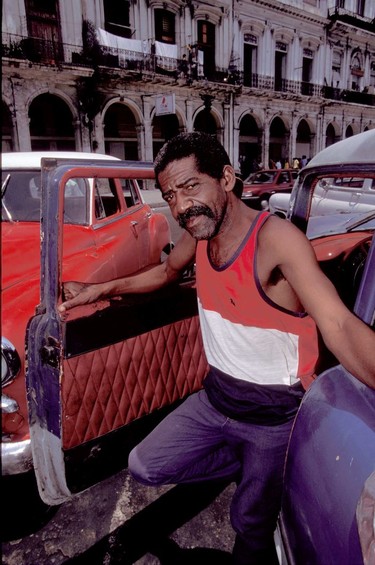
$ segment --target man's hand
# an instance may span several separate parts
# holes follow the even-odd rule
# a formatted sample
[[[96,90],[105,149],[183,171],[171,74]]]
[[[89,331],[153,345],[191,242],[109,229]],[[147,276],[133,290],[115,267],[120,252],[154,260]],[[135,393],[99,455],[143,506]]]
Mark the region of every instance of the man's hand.
[[[99,300],[102,296],[102,284],[97,284],[83,283],[74,281],[70,281],[63,284],[63,289],[65,300],[58,308],[59,312],[63,313],[72,308],[77,306],[89,304]]]

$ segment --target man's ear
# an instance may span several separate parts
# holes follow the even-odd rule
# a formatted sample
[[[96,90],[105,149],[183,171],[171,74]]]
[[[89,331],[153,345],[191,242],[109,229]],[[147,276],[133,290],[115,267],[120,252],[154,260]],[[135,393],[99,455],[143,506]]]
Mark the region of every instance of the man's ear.
[[[230,165],[225,165],[223,169],[223,174],[224,188],[226,192],[228,192],[232,191],[235,185],[236,179],[235,172],[232,166]]]

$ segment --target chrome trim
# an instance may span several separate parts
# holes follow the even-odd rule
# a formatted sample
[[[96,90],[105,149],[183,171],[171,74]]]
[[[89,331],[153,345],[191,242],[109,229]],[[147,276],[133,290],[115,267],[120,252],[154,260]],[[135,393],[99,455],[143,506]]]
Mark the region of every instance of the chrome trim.
[[[31,448],[31,439],[20,442],[2,442],[1,449],[1,459],[2,475],[13,475],[27,472],[33,469],[33,462]]]
[[[8,414],[17,412],[19,410],[19,406],[17,402],[17,401],[12,398],[11,399],[8,395],[2,394],[1,397],[1,413],[5,413]]]
[[[7,365],[7,371],[5,375],[2,372],[1,376],[1,380],[2,386],[5,386],[11,382],[17,375],[21,367],[21,363],[19,355],[16,349],[10,341],[2,335],[1,340],[1,353]]]

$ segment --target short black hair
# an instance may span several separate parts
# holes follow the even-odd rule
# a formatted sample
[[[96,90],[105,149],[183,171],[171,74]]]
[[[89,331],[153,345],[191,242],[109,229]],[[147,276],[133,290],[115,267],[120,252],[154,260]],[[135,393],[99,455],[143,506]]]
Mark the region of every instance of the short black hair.
[[[204,132],[193,132],[189,133],[182,133],[168,140],[160,150],[154,161],[154,166],[156,181],[156,186],[160,189],[158,179],[159,175],[167,166],[170,162],[192,156],[195,158],[196,165],[198,172],[208,175],[215,179],[220,180],[223,176],[223,170],[225,165],[231,165],[229,157],[225,149],[215,136]],[[233,192],[237,197],[241,198],[243,185],[241,179],[237,179]]]

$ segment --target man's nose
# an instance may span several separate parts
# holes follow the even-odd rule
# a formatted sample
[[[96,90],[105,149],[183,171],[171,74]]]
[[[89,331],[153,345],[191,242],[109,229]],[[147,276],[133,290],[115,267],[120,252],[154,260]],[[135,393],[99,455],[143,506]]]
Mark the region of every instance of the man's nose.
[[[176,204],[175,208],[178,215],[183,213],[193,205],[191,198],[185,195],[184,195],[182,191],[181,192],[177,191],[176,194]]]

